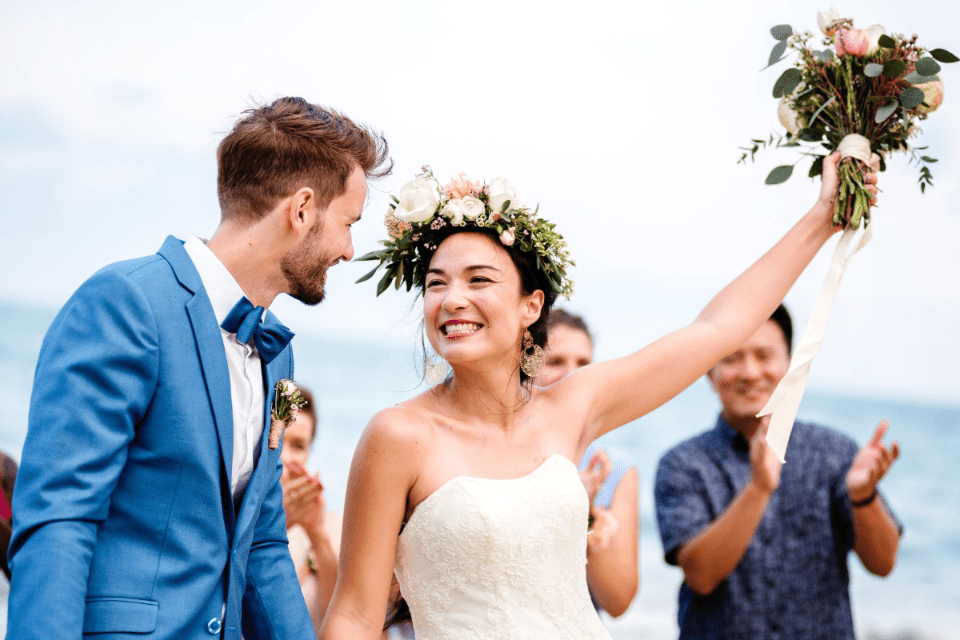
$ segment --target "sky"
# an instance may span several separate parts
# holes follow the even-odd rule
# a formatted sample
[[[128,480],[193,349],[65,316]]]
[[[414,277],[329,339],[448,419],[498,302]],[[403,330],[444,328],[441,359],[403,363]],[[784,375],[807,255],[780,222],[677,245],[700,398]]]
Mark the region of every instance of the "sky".
[[[0,295],[2,299],[57,307],[101,265],[155,252],[168,234],[211,236],[217,225],[215,148],[242,110],[283,95],[296,95],[339,110],[385,134],[396,166],[392,175],[371,185],[368,207],[354,234],[358,256],[376,247],[388,198],[427,163],[442,181],[463,171],[477,178],[508,177],[525,203],[537,203],[568,240],[574,258],[576,290],[567,307],[586,316],[596,335],[599,358],[622,356],[691,321],[715,293],[765,251],[814,203],[820,186],[805,177],[806,163],[786,185],[764,186],[769,169],[798,159],[787,149],[758,154],[756,164],[737,165],[738,147],[781,130],[770,88],[787,63],[762,71],[774,41],[768,30],[778,23],[816,32],[816,12],[828,7],[802,2],[712,2],[637,3],[601,1],[582,4],[510,1],[452,2],[417,0],[325,3],[299,0],[141,3],[74,0],[4,4],[0,9],[0,213],[6,241],[0,256]],[[960,404],[960,268],[960,187],[954,177],[959,169],[960,109],[951,85],[960,81],[960,64],[944,66],[945,101],[916,140],[934,157],[934,188],[920,195],[917,170],[904,155],[889,159],[872,243],[855,258],[842,283],[825,341],[813,368],[809,386],[822,390]],[[406,346],[418,341],[419,303],[412,295],[390,291],[376,299],[374,283],[352,284],[369,266],[352,262],[330,270],[326,303],[310,309],[282,296],[272,308],[297,332]],[[881,22],[889,32],[920,33],[920,44],[960,53],[960,8],[947,2],[848,2],[838,8],[862,27]],[[825,276],[834,240],[821,252],[785,299],[801,331]]]

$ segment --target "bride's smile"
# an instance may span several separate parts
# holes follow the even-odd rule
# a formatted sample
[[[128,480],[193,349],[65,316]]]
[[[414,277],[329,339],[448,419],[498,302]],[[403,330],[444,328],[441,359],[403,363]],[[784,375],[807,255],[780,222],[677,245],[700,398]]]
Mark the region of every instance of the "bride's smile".
[[[511,368],[518,367],[521,337],[526,327],[538,318],[540,309],[536,294],[524,295],[519,273],[506,250],[494,239],[482,233],[463,232],[452,235],[441,242],[429,265],[424,285],[424,325],[429,328],[428,339],[436,352],[453,365],[494,357],[499,361],[509,362]]]

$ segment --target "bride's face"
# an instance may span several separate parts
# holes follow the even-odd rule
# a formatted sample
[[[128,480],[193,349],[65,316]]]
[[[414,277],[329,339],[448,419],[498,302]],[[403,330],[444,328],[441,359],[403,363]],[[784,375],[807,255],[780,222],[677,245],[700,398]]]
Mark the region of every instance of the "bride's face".
[[[516,367],[520,356],[520,346],[524,330],[538,318],[543,302],[543,292],[535,291],[528,295],[523,295],[519,272],[505,249],[494,239],[481,233],[462,232],[450,236],[442,242],[433,256],[426,275],[424,293],[424,324],[428,339],[437,353],[451,364],[488,360]]]

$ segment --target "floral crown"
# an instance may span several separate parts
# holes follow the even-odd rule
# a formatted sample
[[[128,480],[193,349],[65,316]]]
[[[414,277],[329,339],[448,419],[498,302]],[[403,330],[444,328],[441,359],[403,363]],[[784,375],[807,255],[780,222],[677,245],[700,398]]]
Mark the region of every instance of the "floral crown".
[[[538,208],[531,211],[517,198],[514,188],[503,178],[493,178],[486,184],[472,180],[464,172],[441,188],[429,166],[424,166],[415,179],[403,186],[398,197],[391,196],[393,201],[385,217],[385,223],[390,239],[379,241],[384,248],[356,259],[360,261],[380,261],[376,267],[357,281],[362,282],[369,279],[383,266],[386,270],[377,287],[378,297],[393,281],[397,290],[404,282],[408,291],[414,286],[423,287],[429,257],[449,231],[446,227],[472,227],[494,231],[502,244],[534,255],[536,266],[546,277],[555,293],[569,297],[572,292],[572,283],[565,269],[575,264],[569,257],[565,240],[555,229],[555,225],[537,216]]]

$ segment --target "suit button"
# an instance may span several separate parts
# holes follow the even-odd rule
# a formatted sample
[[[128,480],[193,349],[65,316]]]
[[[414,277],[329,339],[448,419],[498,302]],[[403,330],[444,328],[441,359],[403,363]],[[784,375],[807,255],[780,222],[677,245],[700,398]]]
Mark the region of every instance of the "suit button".
[[[212,635],[217,635],[221,632],[222,626],[221,620],[217,618],[213,618],[208,622],[207,627],[207,631]]]

